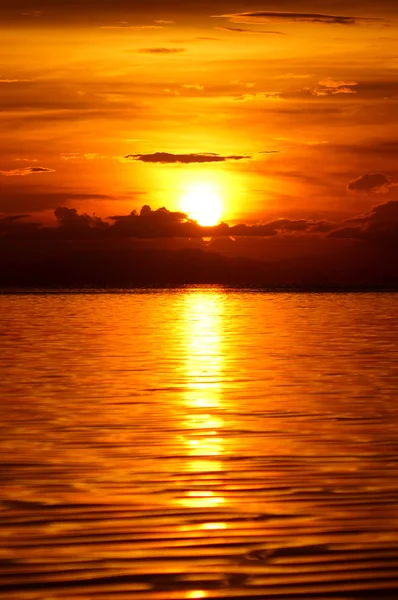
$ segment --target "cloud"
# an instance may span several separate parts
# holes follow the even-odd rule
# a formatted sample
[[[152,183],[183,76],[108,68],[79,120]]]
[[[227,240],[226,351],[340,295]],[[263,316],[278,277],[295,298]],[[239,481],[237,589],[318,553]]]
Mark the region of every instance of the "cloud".
[[[280,218],[265,223],[252,225],[240,224],[231,226],[226,223],[221,223],[215,226],[204,227],[188,217],[185,213],[178,211],[170,211],[164,207],[154,210],[144,204],[139,213],[134,210],[130,214],[112,216],[105,220],[98,217],[79,212],[74,208],[60,206],[53,212],[59,229],[40,227],[41,234],[55,236],[60,235],[63,239],[76,237],[89,239],[100,236],[107,239],[118,239],[135,238],[139,239],[172,238],[231,237],[270,237],[289,234],[322,234],[336,229],[336,225],[325,221],[316,221],[304,219],[296,219]],[[12,222],[14,230],[18,222],[22,221],[27,215],[6,216],[7,221]]]
[[[391,243],[398,244],[398,201],[390,201],[379,205],[372,208],[370,212],[364,214],[346,221],[347,225],[331,232],[328,237],[359,239],[366,241],[378,242],[383,245]]]
[[[371,211],[360,216],[349,219],[347,222],[352,223],[360,223],[373,226],[383,224],[387,225],[393,223],[398,224],[398,201],[387,201],[389,202],[374,206]]]
[[[234,98],[235,101],[242,101],[265,100],[283,100],[279,92],[260,92],[254,93],[243,94],[239,96]]]
[[[306,79],[311,77],[311,75],[302,74],[288,73],[286,74],[282,74],[275,77],[275,79]]]
[[[318,82],[320,83],[319,84],[325,87],[332,89],[337,89],[341,87],[348,86],[354,86],[358,85],[357,82],[351,81],[336,81],[329,77],[328,77]]]
[[[187,51],[183,48],[171,48],[157,47],[155,48],[146,48],[138,49],[137,51],[138,53],[157,54],[174,54],[181,53]]]
[[[384,140],[373,140],[365,141],[361,143],[355,143],[355,142],[343,144],[330,144],[330,148],[333,152],[340,153],[349,153],[366,156],[368,155],[372,157],[372,160],[382,157],[384,162],[386,158],[395,160],[398,155],[398,139]]]
[[[72,228],[75,232],[77,227],[79,230],[94,229],[105,229],[109,227],[109,224],[105,222],[100,218],[95,216],[91,216],[85,213],[79,214],[75,208],[59,207],[54,211],[54,215],[60,225],[65,228]]]
[[[255,30],[242,28],[222,27],[215,27],[216,30],[237,33],[250,34],[254,34],[277,35],[287,35],[286,33],[278,31],[268,30]]]
[[[391,201],[374,207],[371,211],[343,222],[340,226],[324,220],[281,218],[255,225],[241,224],[231,226],[225,223],[212,227],[202,227],[182,213],[161,208],[153,210],[146,204],[139,212],[103,219],[60,205],[54,212],[56,226],[47,226],[31,221],[25,213],[0,217],[0,275],[2,287],[81,287],[85,286],[121,288],[142,285],[159,285],[197,283],[223,283],[231,285],[258,285],[276,289],[285,286],[297,288],[313,287],[329,289],[398,288],[398,264],[396,259],[398,248],[398,201]]]
[[[101,29],[117,29],[138,31],[141,30],[157,30],[164,29],[164,25],[159,24],[155,25],[131,25],[127,22],[120,22],[112,25],[101,26]]]
[[[70,152],[68,153],[61,153],[61,159],[65,161],[76,160],[83,158],[81,153],[74,152]]]
[[[38,159],[24,158],[15,158],[14,160],[17,162],[31,162],[35,163],[38,162]]]
[[[319,81],[319,85],[313,89],[309,88],[304,88],[311,93],[316,96],[321,96],[334,95],[343,93],[348,94],[354,94],[358,92],[352,88],[358,85],[358,83],[354,81],[336,81],[329,77],[328,77]]]
[[[19,214],[21,215],[0,216],[0,240],[5,237],[18,238],[27,234],[35,232],[41,228],[41,224],[30,221],[26,222],[24,221],[30,216],[25,214]]]
[[[180,212],[172,212],[163,207],[154,211],[147,205],[142,207],[139,214],[133,211],[130,215],[109,217],[114,223],[112,229],[126,236],[147,238],[160,237],[192,237],[223,236],[268,237],[288,233],[316,233],[329,231],[335,228],[335,225],[322,221],[279,219],[261,225],[251,225],[241,224],[233,226],[224,223],[211,227],[203,227],[188,218],[187,214]]]
[[[31,215],[26,214],[22,214],[20,215],[12,215],[4,217],[5,216],[0,215],[0,221],[2,224],[6,223],[10,223],[22,220],[27,218]]]
[[[204,88],[204,86],[203,85],[195,84],[185,84],[181,86],[183,89],[192,90],[202,91]]]
[[[61,159],[65,161],[82,160],[96,160],[103,159],[107,158],[107,157],[98,153],[84,153],[84,154],[76,152],[72,152],[74,153],[61,153]]]
[[[324,221],[314,221],[303,219],[296,220],[281,218],[264,224],[256,225],[251,225],[241,224],[229,227],[228,234],[232,236],[262,237],[275,236],[279,234],[302,233],[322,233],[331,231],[336,227],[335,224]]]
[[[144,205],[139,214],[135,211],[126,216],[113,216],[109,218],[114,222],[112,229],[116,233],[122,236],[144,238],[171,237],[196,237],[200,236],[201,227],[195,221],[190,221],[185,213],[177,211],[173,212],[163,207],[154,211],[148,205]]]
[[[7,177],[21,176],[25,176],[37,174],[52,173],[56,171],[50,168],[40,167],[25,167],[23,168],[7,170],[0,171],[0,174]]]
[[[141,239],[170,238],[235,237],[270,237],[288,234],[318,234],[328,232],[336,228],[336,225],[325,221],[317,221],[302,219],[279,218],[265,223],[253,225],[241,224],[231,226],[226,223],[221,223],[215,226],[205,227],[200,225],[186,214],[179,211],[170,211],[164,207],[154,210],[144,204],[139,213],[134,210],[130,214],[111,216],[106,220],[83,213],[79,213],[77,209],[64,206],[60,206],[53,212],[58,226],[57,229],[40,226],[41,235],[61,236],[63,239],[76,237],[89,239],[100,236],[112,239],[136,238]],[[27,215],[11,215],[6,218],[6,223],[12,222],[14,231],[18,224],[25,219]]]
[[[174,164],[178,163],[183,164],[206,163],[216,163],[229,161],[250,159],[252,156],[234,155],[224,156],[213,153],[199,153],[179,154],[175,154],[164,152],[156,152],[151,154],[130,154],[124,157],[126,160],[138,161],[146,163]]]
[[[82,156],[87,160],[97,160],[107,158],[107,157],[98,153],[86,153]]]
[[[237,85],[242,86],[247,88],[251,88],[255,87],[256,84],[253,82],[246,82],[239,80],[234,80],[230,82],[234,85]]]
[[[221,39],[220,38],[210,37],[202,36],[198,36],[193,39],[200,41],[221,41]]]
[[[0,78],[0,84],[7,84],[24,83],[31,82],[34,80],[28,79],[14,79]]]
[[[393,185],[390,179],[386,174],[382,173],[368,173],[355,180],[350,182],[347,187],[348,190],[351,191],[367,193],[382,193],[388,191],[389,187]]]
[[[156,24],[164,26],[174,25],[176,22],[173,20],[167,20],[159,19],[154,21]]]
[[[375,23],[383,21],[383,19],[336,15],[316,13],[284,12],[274,11],[257,11],[251,12],[216,15],[213,16],[225,18],[234,23],[244,23],[249,24],[266,23],[274,21],[282,23],[291,22],[299,22],[325,24],[354,25],[362,23]]]

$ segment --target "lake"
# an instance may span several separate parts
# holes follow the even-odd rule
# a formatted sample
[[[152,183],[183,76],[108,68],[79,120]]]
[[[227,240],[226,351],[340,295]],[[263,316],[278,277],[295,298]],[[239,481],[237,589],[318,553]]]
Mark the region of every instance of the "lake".
[[[1,549],[1,600],[94,600],[228,598],[306,599],[335,598],[398,598],[398,295],[391,293],[270,293],[209,287],[187,289],[102,293],[28,293],[0,295],[0,369]]]

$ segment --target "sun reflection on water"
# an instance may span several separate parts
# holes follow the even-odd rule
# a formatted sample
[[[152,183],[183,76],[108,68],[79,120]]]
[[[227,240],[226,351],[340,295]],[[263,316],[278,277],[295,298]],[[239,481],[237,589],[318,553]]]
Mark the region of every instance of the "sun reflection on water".
[[[219,413],[222,408],[222,398],[221,394],[224,353],[223,346],[224,299],[222,293],[209,291],[205,292],[201,291],[185,295],[183,312],[185,338],[183,367],[186,384],[183,400],[185,416],[184,421],[184,443],[189,460],[186,468],[192,476],[192,489],[188,490],[180,501],[183,506],[194,508],[215,507],[224,503],[225,499],[220,492],[221,483],[216,475],[222,471],[222,457],[224,453],[224,441],[222,435],[224,422]]]

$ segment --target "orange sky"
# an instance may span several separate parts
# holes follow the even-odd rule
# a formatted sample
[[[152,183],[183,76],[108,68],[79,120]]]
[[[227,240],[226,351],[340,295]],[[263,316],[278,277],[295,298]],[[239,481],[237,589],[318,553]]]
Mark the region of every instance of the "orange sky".
[[[372,205],[394,198],[398,155],[398,10],[392,0],[377,2],[269,2],[205,1],[200,3],[147,1],[133,8],[128,0],[86,2],[84,13],[77,2],[58,2],[55,8],[49,0],[16,0],[12,9],[0,7],[1,22],[0,111],[0,214],[28,213],[48,221],[57,206],[67,206],[105,217],[138,209],[144,204],[179,211],[186,190],[199,183],[214,187],[223,202],[223,220],[251,223],[277,217],[342,218],[368,210]],[[360,179],[371,173],[385,174],[386,184]]]

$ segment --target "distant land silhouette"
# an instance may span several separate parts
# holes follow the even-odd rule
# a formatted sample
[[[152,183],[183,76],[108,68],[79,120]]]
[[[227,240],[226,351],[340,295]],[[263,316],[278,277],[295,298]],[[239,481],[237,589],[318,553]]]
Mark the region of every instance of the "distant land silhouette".
[[[34,222],[25,214],[0,218],[0,288],[78,287],[125,287],[215,283],[237,286],[253,285],[274,288],[280,287],[361,289],[398,288],[398,201],[390,201],[375,207],[369,212],[341,223],[321,221],[279,219],[257,225],[230,225],[223,223],[214,227],[202,227],[179,212],[171,212],[164,208],[152,212],[149,206],[125,216],[113,216],[107,220],[79,213],[75,209],[63,207],[55,209],[56,224],[53,228]]]

